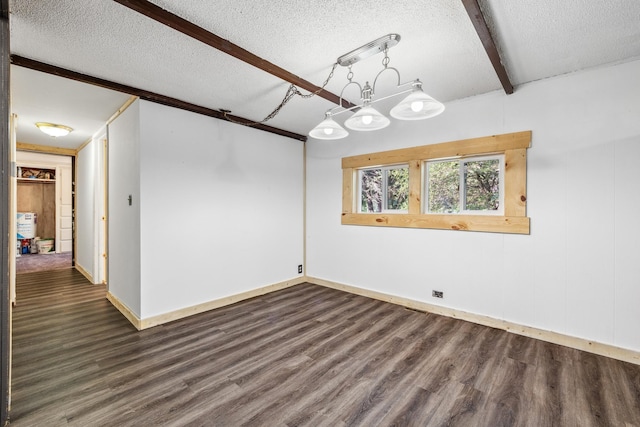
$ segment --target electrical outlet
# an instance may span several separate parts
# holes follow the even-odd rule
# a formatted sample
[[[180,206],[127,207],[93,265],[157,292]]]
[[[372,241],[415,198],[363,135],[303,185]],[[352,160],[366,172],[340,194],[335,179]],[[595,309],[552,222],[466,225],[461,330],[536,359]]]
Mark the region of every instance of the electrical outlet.
[[[439,291],[433,290],[432,293],[432,297],[439,298],[443,298],[443,291]]]
[[[302,265],[298,265],[298,273],[301,274],[303,273],[303,267]]]

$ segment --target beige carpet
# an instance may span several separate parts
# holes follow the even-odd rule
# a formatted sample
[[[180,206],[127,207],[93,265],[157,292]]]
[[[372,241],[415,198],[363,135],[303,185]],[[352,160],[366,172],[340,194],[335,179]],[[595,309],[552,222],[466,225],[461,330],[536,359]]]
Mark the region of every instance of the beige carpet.
[[[72,268],[72,259],[71,252],[65,252],[67,253],[53,254],[26,254],[16,257],[16,274],[69,268]]]

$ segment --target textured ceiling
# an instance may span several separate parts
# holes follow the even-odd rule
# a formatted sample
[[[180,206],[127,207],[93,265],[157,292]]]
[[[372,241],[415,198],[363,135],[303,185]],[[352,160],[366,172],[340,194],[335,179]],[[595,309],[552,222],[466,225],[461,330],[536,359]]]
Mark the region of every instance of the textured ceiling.
[[[106,121],[129,99],[128,95],[94,86],[15,66],[11,66],[12,110],[18,113],[18,141],[33,144],[72,149],[76,148],[92,137],[95,132],[105,125]],[[68,136],[61,138],[53,138],[43,133],[35,126],[35,122],[46,122],[66,125],[74,129]]]
[[[324,81],[337,57],[361,45],[388,33],[399,33],[403,39],[389,51],[390,65],[399,69],[403,81],[421,78],[426,92],[444,102],[502,89],[461,0],[401,1],[391,6],[387,1],[350,2],[331,0],[320,2],[309,1],[219,0],[215,2],[154,0],[155,4],[319,86]],[[165,95],[213,109],[227,108],[235,115],[258,121],[279,104],[290,84],[112,1],[40,0],[11,0],[11,49],[14,54],[82,73]],[[636,0],[533,0],[525,2],[509,0],[485,0],[480,3],[512,82],[517,85],[582,69],[640,58],[640,2]],[[321,98],[303,99],[295,97],[269,125],[305,135],[333,104]],[[29,94],[29,85],[11,83],[14,109],[23,120],[29,105],[38,104],[43,111],[57,109],[64,98],[84,89],[69,89],[56,96],[58,106],[46,107],[52,97]],[[382,54],[352,66],[356,81],[373,80],[381,67]],[[338,95],[346,81],[347,69],[339,67],[326,88]],[[392,90],[393,78],[381,78],[377,92],[381,97]],[[345,96],[352,101],[358,101],[356,94],[346,92]],[[108,103],[104,105],[110,115],[116,110]]]
[[[640,58],[640,2],[636,0],[534,0],[524,1],[483,1],[485,15],[501,52],[501,56],[512,81],[516,85],[588,68]]]

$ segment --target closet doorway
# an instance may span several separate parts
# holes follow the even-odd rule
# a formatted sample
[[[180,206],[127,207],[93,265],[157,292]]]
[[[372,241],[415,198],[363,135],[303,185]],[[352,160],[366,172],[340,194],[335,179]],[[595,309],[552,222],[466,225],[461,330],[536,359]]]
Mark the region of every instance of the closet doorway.
[[[73,266],[73,157],[66,156],[17,151],[16,155],[17,173],[17,187],[16,202],[18,235],[16,237],[16,274],[49,270],[61,268],[69,268]]]

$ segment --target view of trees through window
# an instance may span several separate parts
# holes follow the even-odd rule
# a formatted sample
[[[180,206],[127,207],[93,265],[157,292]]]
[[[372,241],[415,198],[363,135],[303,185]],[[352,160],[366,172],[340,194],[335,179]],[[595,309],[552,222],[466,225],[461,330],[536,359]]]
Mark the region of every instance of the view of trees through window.
[[[364,169],[360,171],[360,211],[372,213],[390,210],[408,210],[409,174],[408,167],[404,167]]]
[[[342,158],[342,204],[341,225],[495,232],[511,234],[530,234],[530,219],[527,215],[527,150],[531,145],[532,131],[524,131],[506,134],[487,136],[357,155]]]
[[[499,159],[489,159],[491,160],[469,161],[464,163],[465,199],[465,210],[491,211],[495,211],[499,209],[500,195],[500,163]]]
[[[428,163],[428,211],[432,213],[458,213],[460,206],[460,183],[459,162],[457,161],[450,161],[432,162]]]
[[[458,213],[463,210],[472,211],[497,211],[500,207],[500,158],[490,158],[473,160],[475,159],[427,162],[427,171],[428,213]]]
[[[360,182],[361,186],[361,212],[381,212],[382,208],[382,169],[368,169],[361,171],[361,178]]]
[[[497,211],[500,207],[500,185],[501,161],[499,157],[462,159],[427,162],[427,188],[427,204],[426,208],[428,213],[456,214],[465,211]],[[408,165],[362,169],[359,171],[360,199],[360,213],[377,213],[387,211],[407,211],[409,202],[409,174]]]

